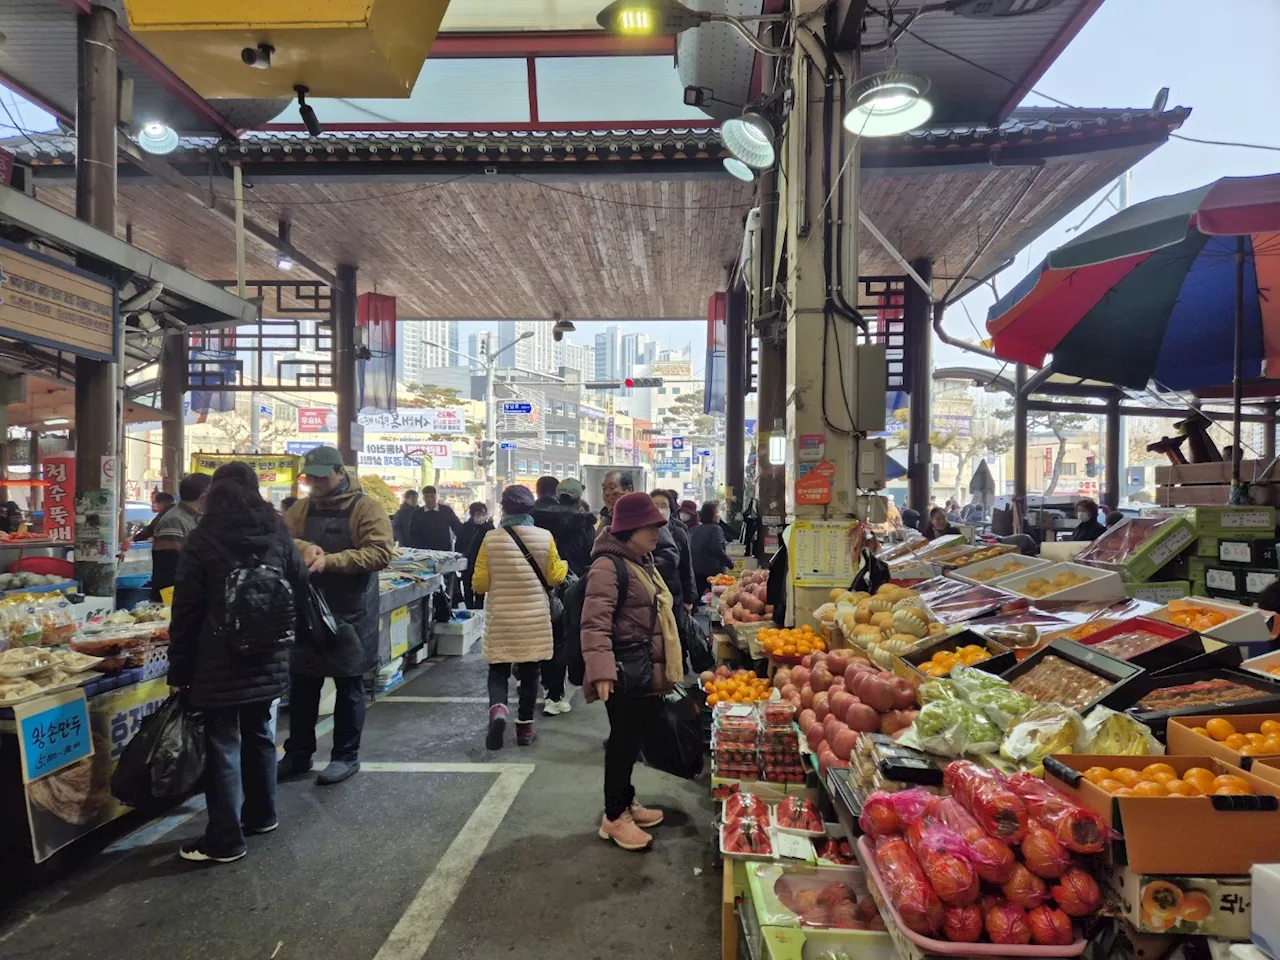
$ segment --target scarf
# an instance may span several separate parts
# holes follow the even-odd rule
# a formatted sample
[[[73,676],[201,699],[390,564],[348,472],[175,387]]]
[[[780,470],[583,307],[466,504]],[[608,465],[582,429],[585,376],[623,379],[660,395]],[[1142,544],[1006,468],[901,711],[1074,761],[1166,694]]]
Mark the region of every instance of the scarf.
[[[507,528],[521,526],[534,526],[534,521],[531,515],[522,513],[504,514],[501,520],[501,528]]]
[[[658,606],[658,621],[663,637],[663,647],[666,666],[665,672],[668,683],[673,685],[683,679],[683,651],[674,612],[673,598],[668,587],[652,568],[644,566],[629,558],[625,561],[644,589],[651,602],[656,598]]]

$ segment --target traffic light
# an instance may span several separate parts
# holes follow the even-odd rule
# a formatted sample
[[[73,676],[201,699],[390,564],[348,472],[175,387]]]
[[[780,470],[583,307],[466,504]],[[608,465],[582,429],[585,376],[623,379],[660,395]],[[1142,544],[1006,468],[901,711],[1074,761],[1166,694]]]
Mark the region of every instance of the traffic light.
[[[1091,478],[1097,476],[1097,469],[1096,458],[1093,456],[1087,456],[1085,465],[1086,467],[1086,476]]]
[[[484,468],[486,471],[493,466],[495,459],[495,442],[490,440],[482,440],[478,442],[477,455],[477,465]]]
[[[639,378],[626,378],[623,385],[628,388],[654,388],[663,386],[664,382],[664,378],[660,377],[643,377]]]

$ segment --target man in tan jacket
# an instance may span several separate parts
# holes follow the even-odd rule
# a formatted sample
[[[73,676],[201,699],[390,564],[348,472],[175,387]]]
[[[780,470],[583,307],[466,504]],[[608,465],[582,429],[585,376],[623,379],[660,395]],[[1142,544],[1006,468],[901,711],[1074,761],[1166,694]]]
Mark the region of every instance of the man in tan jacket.
[[[284,519],[309,569],[311,582],[323,594],[339,624],[338,635],[323,649],[299,642],[291,652],[290,734],[277,772],[280,779],[299,776],[311,770],[320,695],[324,678],[333,677],[337,688],[331,761],[316,781],[325,786],[343,781],[359,770],[358,756],[365,711],[364,677],[378,662],[378,571],[386,567],[394,556],[391,522],[384,508],[373,498],[365,495],[356,476],[347,473],[338,449],[322,445],[306,453],[303,471],[310,481],[309,496],[296,502]]]

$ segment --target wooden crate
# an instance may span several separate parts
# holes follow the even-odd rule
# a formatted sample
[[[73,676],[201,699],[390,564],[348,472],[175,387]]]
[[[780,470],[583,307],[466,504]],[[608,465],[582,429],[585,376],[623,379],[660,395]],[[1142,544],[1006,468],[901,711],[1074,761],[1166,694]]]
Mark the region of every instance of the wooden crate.
[[[1230,483],[1170,486],[1165,484],[1157,488],[1157,503],[1161,506],[1220,506],[1229,504]],[[1280,484],[1268,484],[1253,485],[1249,487],[1250,498],[1254,504],[1280,506]]]
[[[1157,504],[1164,506],[1211,506],[1226,505],[1229,501],[1232,467],[1230,461],[1220,462],[1166,465],[1155,467],[1155,478],[1157,485]],[[1270,463],[1264,460],[1242,460],[1240,474],[1243,481],[1250,484],[1251,499],[1257,504],[1280,505],[1280,470],[1263,482],[1252,484],[1252,478],[1260,475]]]

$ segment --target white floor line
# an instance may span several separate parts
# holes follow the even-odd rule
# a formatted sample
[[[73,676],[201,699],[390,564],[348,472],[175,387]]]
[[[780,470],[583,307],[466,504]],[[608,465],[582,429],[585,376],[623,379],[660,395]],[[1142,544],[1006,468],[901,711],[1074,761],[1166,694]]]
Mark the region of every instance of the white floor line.
[[[495,773],[522,772],[526,775],[534,769],[535,763],[479,763],[457,762],[362,762],[361,767],[362,772],[383,773]]]
[[[422,960],[509,808],[535,765],[475,764],[378,764],[385,767],[456,766],[461,770],[494,767],[506,767],[481,801],[423,884],[373,960]],[[361,766],[366,769],[375,765]]]

